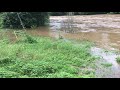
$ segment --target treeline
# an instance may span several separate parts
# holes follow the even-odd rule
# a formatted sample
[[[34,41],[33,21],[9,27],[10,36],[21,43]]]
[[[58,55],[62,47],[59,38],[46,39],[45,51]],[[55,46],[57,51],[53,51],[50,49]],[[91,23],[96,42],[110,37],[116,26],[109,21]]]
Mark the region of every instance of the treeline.
[[[74,15],[88,15],[101,14],[119,14],[120,12],[74,12]],[[58,16],[67,15],[69,13],[67,12],[50,12],[50,15],[54,16]]]
[[[47,25],[49,21],[49,16],[58,16],[67,15],[68,13],[69,12],[0,12],[0,28],[22,28],[22,26],[20,20],[21,18],[21,20],[26,28],[37,27]],[[74,15],[88,15],[92,14],[90,15],[95,14],[105,14],[109,13],[114,14],[114,13],[116,14],[120,13],[120,12],[74,12]],[[18,13],[19,13],[19,17],[18,18]]]
[[[22,28],[22,26],[20,20],[20,18],[23,23],[24,27],[29,28],[33,27],[37,27],[45,25],[47,25],[47,24],[49,21],[49,13],[47,12],[1,12],[0,15],[0,27],[3,28]]]

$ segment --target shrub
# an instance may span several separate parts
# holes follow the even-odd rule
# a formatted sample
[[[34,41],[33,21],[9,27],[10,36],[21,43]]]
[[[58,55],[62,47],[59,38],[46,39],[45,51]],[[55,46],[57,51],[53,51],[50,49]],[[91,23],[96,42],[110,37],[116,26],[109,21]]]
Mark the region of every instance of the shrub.
[[[120,57],[117,57],[116,60],[119,64],[120,62]]]
[[[29,39],[27,40],[27,44],[26,42],[21,43],[9,43],[1,44],[0,42],[0,65],[1,77],[18,77],[22,78],[35,77],[33,78],[41,77],[39,78],[43,77],[47,78],[52,77],[57,78],[55,77],[65,78],[74,77],[78,77],[80,72],[81,72],[80,69],[90,67],[94,65],[95,58],[89,53],[89,51],[91,44],[86,42],[82,43],[84,42],[78,43],[79,42],[74,43],[71,41],[58,40],[42,37],[40,38],[28,36]],[[83,72],[79,75],[83,76],[87,75],[87,76],[91,77],[95,74],[93,73],[87,72],[85,73]],[[31,44],[34,40],[38,42],[37,43]],[[23,40],[23,41],[27,39],[25,36]]]
[[[46,25],[48,23],[49,19],[49,14],[46,12],[19,12],[21,14],[19,14],[21,19],[23,23],[26,28],[37,27],[41,26],[42,25]],[[0,27],[5,28],[22,28],[20,21],[17,14],[18,12],[3,12],[5,13],[1,13],[0,16]]]
[[[13,62],[12,61],[12,59],[8,57],[3,57],[5,58],[0,58],[0,64],[5,64]]]
[[[36,61],[34,62],[28,63],[24,65],[21,69],[22,70],[24,75],[33,76],[38,76],[36,77],[40,76],[45,75],[49,73],[50,75],[50,73],[54,73],[58,70],[57,69],[54,65],[48,64],[46,62],[40,61]]]
[[[26,37],[25,42],[33,44],[31,43],[36,43],[38,42],[34,39],[32,39],[34,38],[29,35],[26,35]]]
[[[105,67],[111,67],[113,65],[110,63],[104,63],[100,64],[103,65]]]

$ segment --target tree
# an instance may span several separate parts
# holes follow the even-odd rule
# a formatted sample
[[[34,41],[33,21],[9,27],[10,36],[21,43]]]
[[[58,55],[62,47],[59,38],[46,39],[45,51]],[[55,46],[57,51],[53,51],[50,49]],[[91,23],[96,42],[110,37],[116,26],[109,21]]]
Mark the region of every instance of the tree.
[[[2,14],[1,12],[0,19],[0,27],[5,28],[22,28],[21,23],[20,25],[20,21],[18,17],[17,13],[19,13],[19,15],[23,23],[26,28],[37,27],[45,25],[47,25],[47,24],[49,21],[49,13],[47,12],[3,12]]]

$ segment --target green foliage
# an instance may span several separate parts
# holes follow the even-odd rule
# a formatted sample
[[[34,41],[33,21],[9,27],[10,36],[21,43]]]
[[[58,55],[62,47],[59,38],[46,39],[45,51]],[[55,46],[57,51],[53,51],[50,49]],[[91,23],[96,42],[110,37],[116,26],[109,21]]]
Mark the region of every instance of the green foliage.
[[[8,57],[3,57],[5,58],[0,58],[0,64],[5,64],[13,62],[12,61],[12,59]]]
[[[0,68],[0,78],[18,78],[19,76],[19,74],[15,72],[11,71],[8,70],[4,68]]]
[[[28,43],[33,44],[38,42],[34,39],[34,38],[29,35],[26,34],[25,36],[21,36],[23,37],[19,39],[21,40],[16,41],[16,43]]]
[[[113,65],[110,63],[104,63],[100,64],[103,65],[105,67],[111,67]]]
[[[17,13],[19,13],[21,19],[23,23],[26,28],[37,27],[41,26],[42,24],[42,26],[47,24],[49,20],[49,16],[48,12],[3,12],[5,13],[0,14],[0,27],[5,28],[22,28],[20,21],[18,17]]]
[[[20,71],[16,71],[19,72],[21,72],[21,74],[31,76],[32,78],[32,76],[36,77],[40,76],[45,75],[48,73],[50,73],[48,74],[56,72],[57,68],[55,66],[43,61],[30,61],[32,62],[27,62],[25,65],[25,63],[21,66],[20,64],[20,67],[18,63],[18,65],[15,65],[15,67],[13,69],[17,67],[21,68]]]
[[[10,43],[9,39],[5,38],[7,39],[3,38],[5,39],[1,40],[0,39],[0,43],[5,44],[6,44]]]
[[[25,42],[33,44],[31,43],[36,43],[38,42],[29,35],[26,35],[26,37]]]
[[[3,44],[1,39],[0,48],[0,77],[9,77],[14,78],[12,77],[29,78],[52,78],[70,78],[87,77],[94,77],[95,74],[90,71],[89,73],[83,73],[85,72],[78,70],[85,67],[92,67],[90,66],[94,65],[95,57],[92,57],[89,52],[91,44],[91,43],[86,41],[84,42],[76,43],[78,42],[69,41],[59,40],[55,40],[45,37],[32,37],[30,36],[27,42],[11,43],[5,43]],[[36,43],[32,43],[31,45],[31,38],[38,42]],[[26,38],[24,38],[24,40],[25,42]],[[79,74],[80,72],[80,76]]]
[[[48,78],[71,78],[76,77],[74,75],[66,72],[58,72],[60,73],[50,74],[49,73]]]
[[[116,60],[119,64],[120,62],[120,57],[117,57]]]

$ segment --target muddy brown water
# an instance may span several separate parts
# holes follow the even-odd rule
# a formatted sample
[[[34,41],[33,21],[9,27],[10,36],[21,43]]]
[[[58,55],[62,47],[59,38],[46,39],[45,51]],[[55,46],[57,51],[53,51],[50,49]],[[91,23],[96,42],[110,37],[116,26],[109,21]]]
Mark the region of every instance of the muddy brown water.
[[[54,16],[50,17],[50,26],[46,27],[40,27],[36,29],[31,29],[27,30],[27,32],[33,35],[40,36],[47,36],[57,38],[59,37],[59,32],[60,30],[60,34],[63,38],[70,39],[74,39],[83,40],[83,39],[91,41],[96,42],[99,48],[100,47],[110,50],[112,50],[116,49],[120,50],[120,15],[87,15],[83,16],[72,16],[72,20],[74,20],[68,24],[68,21],[66,16]],[[16,37],[14,36],[13,31],[9,31],[8,29],[8,35],[12,41]],[[72,28],[72,30],[69,29]]]
[[[54,16],[50,17],[50,26],[44,27],[40,27],[36,29],[31,29],[27,30],[28,33],[33,35],[40,36],[45,36],[57,38],[59,37],[59,35],[66,39],[71,39],[84,40],[88,40],[96,43],[97,47],[93,48],[95,49],[92,48],[92,52],[93,51],[95,55],[99,55],[99,56],[103,57],[103,59],[113,64],[112,69],[113,67],[114,74],[111,74],[112,76],[109,75],[108,77],[120,77],[120,68],[119,64],[114,60],[116,60],[115,58],[120,55],[113,54],[109,55],[105,55],[107,54],[100,51],[103,49],[110,50],[120,50],[120,15],[109,15],[105,14],[107,15],[90,15],[72,16],[70,17],[71,21],[68,21],[68,17],[66,16]],[[9,36],[12,41],[13,39],[14,41],[15,37],[12,31],[8,31]]]

